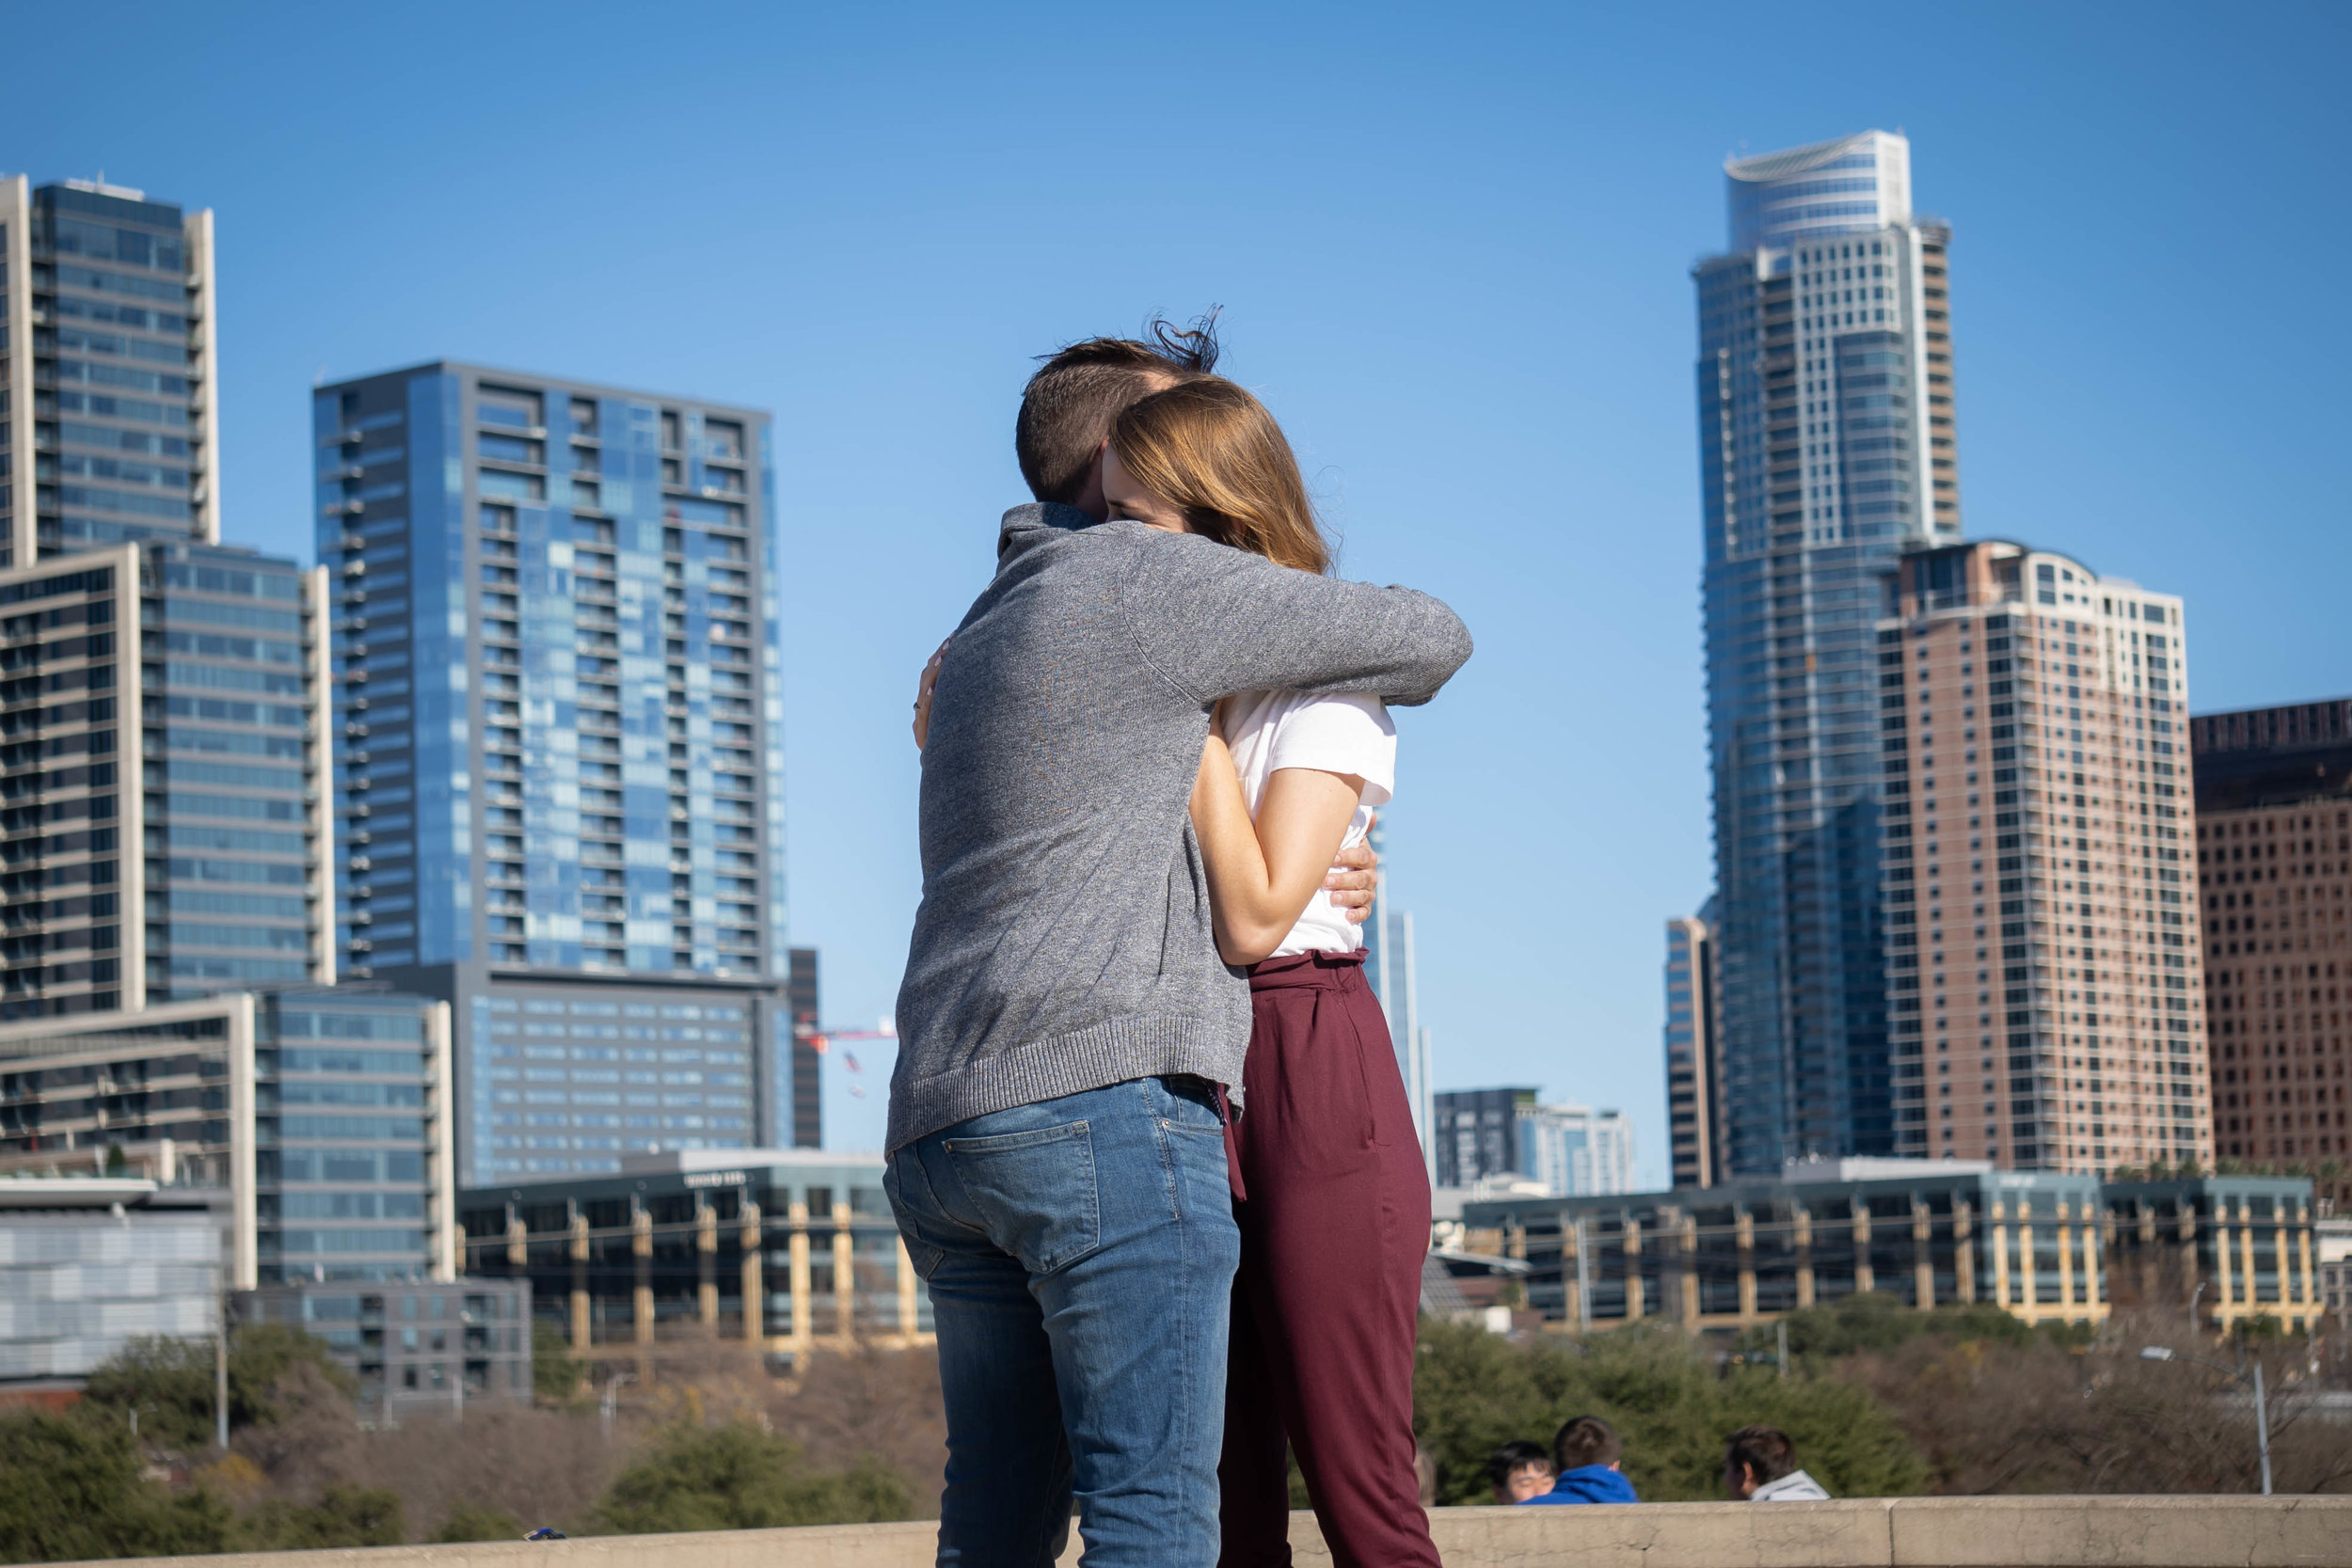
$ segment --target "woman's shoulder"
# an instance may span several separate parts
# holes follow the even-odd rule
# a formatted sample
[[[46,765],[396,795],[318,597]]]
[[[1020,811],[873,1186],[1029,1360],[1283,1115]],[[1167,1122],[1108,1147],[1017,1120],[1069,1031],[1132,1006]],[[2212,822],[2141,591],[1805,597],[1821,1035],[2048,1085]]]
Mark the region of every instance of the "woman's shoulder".
[[[1230,740],[1246,734],[1266,732],[1300,723],[1312,724],[1331,722],[1394,733],[1384,703],[1376,696],[1352,693],[1312,694],[1288,689],[1239,692],[1225,702],[1223,727]]]
[[[1264,730],[1264,765],[1269,771],[1289,768],[1310,768],[1364,779],[1363,804],[1375,807],[1387,802],[1393,788],[1397,744],[1395,728],[1383,703],[1375,696],[1354,694],[1307,695],[1291,691],[1281,712]]]
[[[1383,701],[1375,695],[1354,693],[1333,693],[1311,695],[1295,692],[1277,694],[1286,700],[1276,720],[1283,725],[1332,726],[1346,730],[1394,736],[1394,725]]]

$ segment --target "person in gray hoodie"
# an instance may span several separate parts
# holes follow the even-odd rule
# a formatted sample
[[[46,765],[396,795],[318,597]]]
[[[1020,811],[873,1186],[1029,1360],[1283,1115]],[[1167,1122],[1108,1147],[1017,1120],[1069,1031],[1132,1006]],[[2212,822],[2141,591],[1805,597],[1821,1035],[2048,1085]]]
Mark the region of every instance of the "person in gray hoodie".
[[[1726,1493],[1733,1500],[1779,1501],[1829,1500],[1832,1495],[1795,1463],[1793,1443],[1785,1433],[1766,1425],[1751,1425],[1736,1432],[1727,1438],[1724,1478]]]
[[[1206,369],[1100,339],[1051,357],[1027,386],[1015,443],[1037,503],[1012,508],[1000,525],[996,571],[938,659],[919,793],[924,885],[898,1003],[885,1181],[908,1252],[932,1300],[949,1439],[938,1560],[963,1568],[1045,1568],[1061,1549],[1074,1497],[1090,1568],[1215,1563],[1230,1291],[1238,1254],[1225,1151],[1226,1086],[1239,1084],[1252,1021],[1248,979],[1219,958],[1189,802],[1215,704],[1241,690],[1364,691],[1397,706],[1426,703],[1470,655],[1461,621],[1428,595],[1317,578],[1193,534],[1105,518],[1099,463],[1111,422],[1127,404]]]

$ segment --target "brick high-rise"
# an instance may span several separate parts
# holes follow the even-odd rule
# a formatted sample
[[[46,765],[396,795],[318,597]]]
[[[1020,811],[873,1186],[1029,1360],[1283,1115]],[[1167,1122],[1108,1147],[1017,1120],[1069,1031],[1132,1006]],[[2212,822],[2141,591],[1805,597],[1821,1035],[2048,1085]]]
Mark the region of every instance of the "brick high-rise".
[[[2352,1150],[2352,1106],[2346,1105],[2352,1047],[2345,1005],[2352,979],[2352,699],[2201,716],[2192,724],[2217,1125],[2216,1151],[2227,1158],[2265,1163],[2342,1163]],[[2352,1183],[2337,1180],[2338,1205],[2352,1202]]]
[[[2209,1164],[2213,1155],[2186,758],[2185,667],[2180,599],[2101,576],[2064,555],[1990,541],[1912,552],[1901,560],[1896,611],[1878,626],[1884,784],[1887,964],[1897,1151],[1905,1155],[1991,1159],[2007,1167],[2094,1173],[2157,1161]]]
[[[1677,1188],[1713,1186],[1722,1171],[1720,1134],[1722,1109],[1718,1102],[1720,1037],[1717,1023],[1714,938],[1707,917],[1672,919],[1667,922],[1667,957],[1664,968],[1666,1021],[1663,1031],[1672,1183]]]

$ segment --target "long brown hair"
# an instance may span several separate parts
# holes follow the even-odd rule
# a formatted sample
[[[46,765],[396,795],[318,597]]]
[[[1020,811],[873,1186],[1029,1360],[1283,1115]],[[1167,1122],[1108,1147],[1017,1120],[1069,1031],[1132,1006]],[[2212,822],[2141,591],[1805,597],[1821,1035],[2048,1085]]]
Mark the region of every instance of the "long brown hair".
[[[1210,376],[1166,388],[1126,407],[1112,425],[1110,442],[1129,473],[1152,492],[1182,509],[1191,530],[1226,545],[1264,556],[1279,564],[1319,574],[1330,570],[1330,555],[1291,448],[1272,416],[1255,397],[1231,381]]]

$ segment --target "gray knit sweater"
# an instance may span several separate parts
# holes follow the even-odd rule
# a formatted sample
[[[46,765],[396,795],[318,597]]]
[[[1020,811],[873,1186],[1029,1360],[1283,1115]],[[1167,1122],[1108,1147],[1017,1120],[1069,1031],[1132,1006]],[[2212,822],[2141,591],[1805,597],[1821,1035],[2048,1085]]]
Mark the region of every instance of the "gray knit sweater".
[[[1270,689],[1378,693],[1396,705],[1426,703],[1470,654],[1470,635],[1443,603],[1408,590],[1349,583],[1285,568],[1200,536],[1169,534],[1129,520],[1098,524],[1072,507],[1017,506],[1002,521],[998,572],[955,632],[937,682],[919,798],[924,888],[896,1014],[900,1041],[886,1136],[890,1149],[970,1117],[1142,1077],[1180,1073],[1238,1084],[1252,1021],[1246,978],[1216,954],[1203,864],[1187,815],[1211,706],[1231,692]]]

